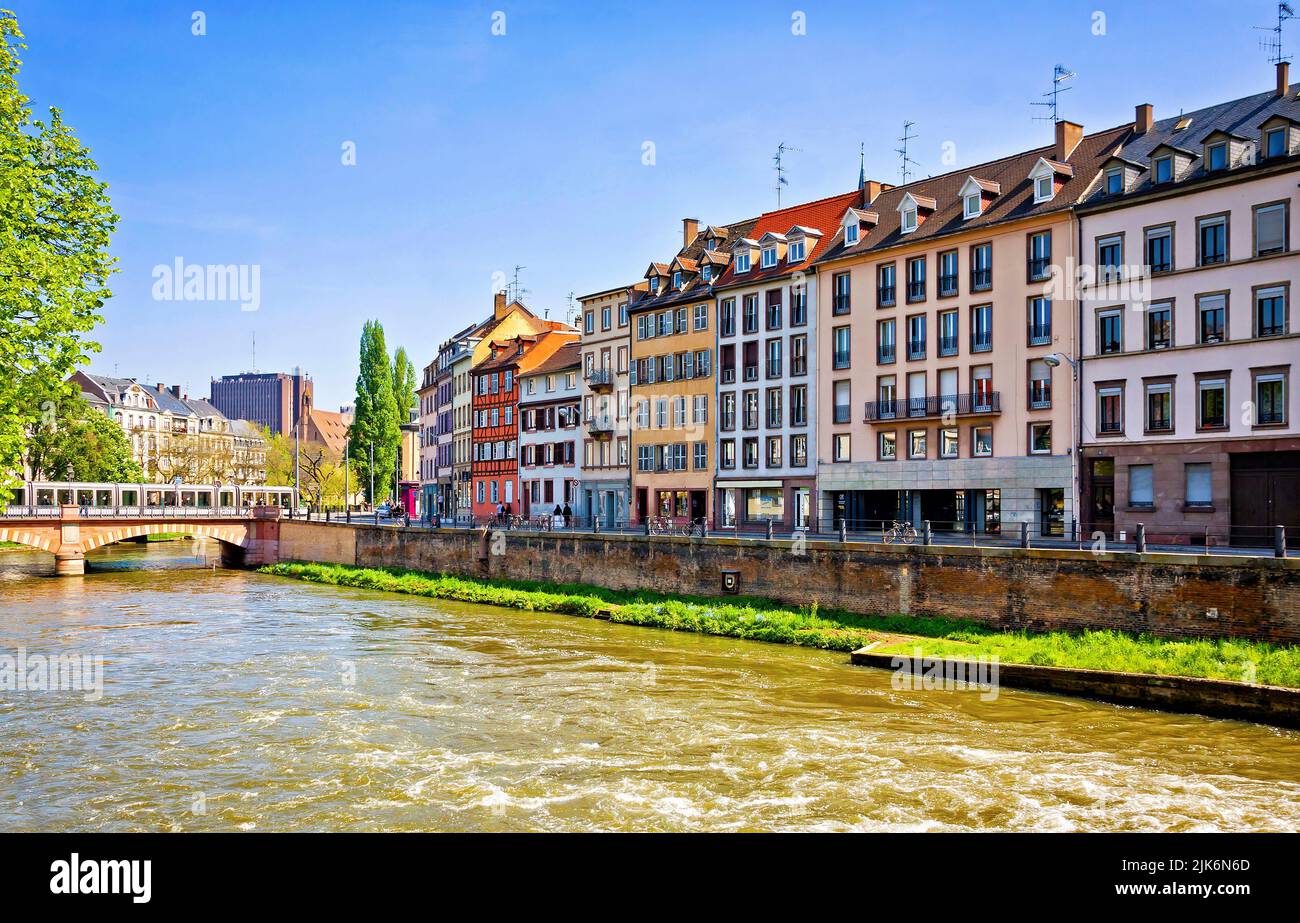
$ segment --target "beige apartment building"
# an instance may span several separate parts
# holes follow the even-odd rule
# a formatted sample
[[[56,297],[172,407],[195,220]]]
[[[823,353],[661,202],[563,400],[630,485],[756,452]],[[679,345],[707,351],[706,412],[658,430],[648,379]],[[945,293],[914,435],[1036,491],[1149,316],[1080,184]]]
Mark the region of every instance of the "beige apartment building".
[[[633,286],[623,286],[583,296],[579,299],[581,307],[580,331],[581,367],[580,396],[584,431],[579,459],[582,480],[574,510],[580,521],[589,523],[596,514],[606,528],[627,523],[631,517],[631,496],[630,462],[631,454],[629,369],[631,347],[629,302],[634,293],[643,293],[648,286],[643,282]]]

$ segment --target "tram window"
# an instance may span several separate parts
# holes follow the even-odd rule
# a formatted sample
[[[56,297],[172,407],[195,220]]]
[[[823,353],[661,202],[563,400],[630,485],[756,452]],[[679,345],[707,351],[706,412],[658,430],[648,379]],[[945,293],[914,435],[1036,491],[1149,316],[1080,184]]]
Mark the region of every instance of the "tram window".
[[[59,489],[57,493],[60,505],[71,504],[73,503],[73,491],[70,489]]]
[[[54,506],[55,500],[53,489],[46,489],[39,489],[37,492],[37,506]]]
[[[113,506],[112,490],[95,490],[95,506]]]
[[[130,490],[123,490],[121,493],[121,502],[123,506],[133,507],[138,505],[138,492],[132,489]]]

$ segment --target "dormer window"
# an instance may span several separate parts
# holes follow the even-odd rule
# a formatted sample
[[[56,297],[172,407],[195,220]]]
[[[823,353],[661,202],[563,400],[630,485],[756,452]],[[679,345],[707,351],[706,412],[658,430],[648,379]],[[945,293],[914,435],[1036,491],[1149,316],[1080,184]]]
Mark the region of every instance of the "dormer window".
[[[750,269],[750,253],[746,251],[736,253],[734,261],[734,268],[736,273],[747,273]]]
[[[1265,156],[1269,158],[1285,156],[1287,152],[1287,130],[1284,126],[1269,130],[1265,134]]]
[[[649,289],[651,293],[657,293],[658,289],[659,279],[658,277],[651,277],[649,280]]]
[[[711,281],[712,275],[712,266],[706,263],[701,269],[701,278],[703,282],[707,283]]]
[[[1052,175],[1038,176],[1035,181],[1035,194],[1034,199],[1035,203],[1039,203],[1050,201],[1054,195],[1054,179]]]
[[[1164,156],[1154,160],[1154,183],[1167,183],[1173,180],[1173,160],[1172,156]]]
[[[766,247],[761,250],[761,268],[767,269],[776,266],[777,262],[777,247]]]
[[[682,274],[680,270],[673,272],[672,279],[673,288],[680,290],[682,287]]]
[[[963,196],[963,215],[965,219],[977,217],[980,213],[981,209],[981,196],[977,191]]]
[[[845,242],[846,246],[856,245],[859,241],[859,227],[857,223],[852,223],[845,226]]]
[[[1221,142],[1207,146],[1206,151],[1206,169],[1210,171],[1218,171],[1226,169],[1228,165],[1228,146],[1226,142]]]
[[[1122,168],[1114,168],[1107,171],[1105,175],[1105,183],[1106,193],[1110,195],[1118,195],[1124,193],[1124,172]]]
[[[917,218],[917,210],[914,206],[902,209],[901,216],[901,229],[903,233],[909,233],[916,230],[918,225]]]
[[[805,252],[806,246],[804,240],[794,240],[788,245],[787,263],[793,263],[802,261],[805,257]]]

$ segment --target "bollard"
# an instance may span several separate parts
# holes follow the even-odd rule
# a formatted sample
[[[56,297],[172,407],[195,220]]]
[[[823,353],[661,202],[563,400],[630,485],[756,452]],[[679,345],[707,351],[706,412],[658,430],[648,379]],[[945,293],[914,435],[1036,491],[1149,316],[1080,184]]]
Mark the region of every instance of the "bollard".
[[[345,509],[345,522],[350,524],[351,520],[351,509],[349,504]]]
[[[651,525],[648,517],[646,517],[643,526],[644,535],[650,536],[651,532]]]
[[[378,526],[379,522],[379,515],[376,507],[373,513],[373,521],[375,526]]]
[[[933,540],[932,529],[930,520],[923,520],[923,528],[922,532],[924,545],[929,546],[933,544]]]
[[[1029,523],[1022,521],[1020,524],[1020,547],[1023,549],[1031,548],[1029,530]]]
[[[1146,551],[1146,540],[1145,527],[1144,523],[1137,523],[1135,531],[1135,549],[1138,554],[1144,554]]]
[[[1287,558],[1287,553],[1285,525],[1276,525],[1274,528],[1274,556],[1278,558]]]
[[[766,540],[770,542],[773,538],[774,533],[773,524],[772,520],[768,519],[766,523]]]
[[[593,531],[594,533],[598,533],[601,531],[600,526],[600,519],[599,515],[593,515],[592,521]]]
[[[847,542],[847,526],[846,521],[842,520],[840,524],[839,533],[839,540],[842,544]]]

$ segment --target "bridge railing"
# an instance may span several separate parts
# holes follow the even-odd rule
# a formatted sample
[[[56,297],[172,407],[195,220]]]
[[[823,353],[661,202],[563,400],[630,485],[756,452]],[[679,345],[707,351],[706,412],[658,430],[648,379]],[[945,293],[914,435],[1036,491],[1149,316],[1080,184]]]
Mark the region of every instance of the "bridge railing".
[[[86,506],[78,507],[79,518],[88,520],[99,519],[158,519],[178,520],[220,518],[255,518],[255,509],[250,507],[198,507],[169,505],[165,506]],[[0,508],[0,519],[38,519],[59,520],[62,515],[62,508],[58,506],[40,505],[9,505]]]

